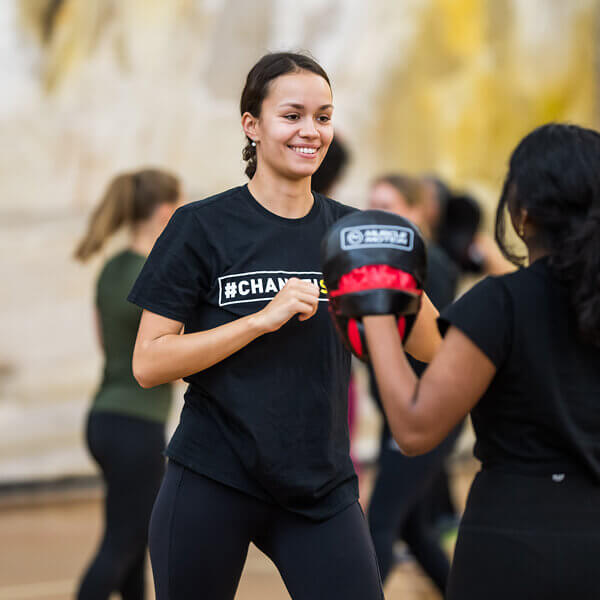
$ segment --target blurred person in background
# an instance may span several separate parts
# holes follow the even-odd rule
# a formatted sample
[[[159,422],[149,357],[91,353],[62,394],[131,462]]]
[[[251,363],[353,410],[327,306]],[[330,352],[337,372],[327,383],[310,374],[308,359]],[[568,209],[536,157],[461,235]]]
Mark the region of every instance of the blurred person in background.
[[[87,418],[86,438],[90,452],[100,467],[105,484],[104,511],[104,532],[98,549],[81,582],[78,594],[78,600],[107,600],[112,592],[119,592],[123,600],[142,600],[145,596],[145,564],[148,526],[152,507],[164,473],[165,426],[171,403],[171,386],[167,384],[146,390],[141,388],[132,375],[131,362],[141,310],[125,300],[157,238],[182,200],[181,184],[174,175],[157,169],[146,169],[119,175],[113,179],[92,216],[86,234],[75,251],[77,260],[86,261],[101,249],[108,238],[122,228],[128,228],[130,236],[127,247],[108,260],[101,270],[96,289],[96,317],[98,337],[104,357],[104,373]]]
[[[537,128],[522,139],[512,153],[496,213],[496,238],[506,257],[525,267],[501,276],[486,277],[443,311],[438,321],[437,353],[419,380],[407,362],[394,315],[363,317],[370,354],[393,436],[403,451],[412,456],[428,452],[445,439],[450,431],[470,412],[476,436],[475,453],[482,465],[471,486],[459,531],[447,592],[448,600],[531,600],[562,599],[595,600],[600,597],[597,563],[600,550],[600,369],[600,133],[579,126],[552,123]],[[506,217],[528,250],[526,256],[519,256],[506,244]]]
[[[341,139],[339,133],[336,133],[332,141],[323,161],[311,179],[311,189],[326,196],[331,196],[336,185],[341,178],[348,164],[350,157],[347,146]]]
[[[394,564],[394,543],[400,537],[442,594],[445,588],[450,565],[446,554],[440,545],[438,533],[431,522],[431,510],[435,482],[440,478],[445,479],[444,464],[460,432],[460,426],[456,427],[444,442],[433,451],[418,458],[408,458],[403,455],[392,437],[382,406],[373,370],[369,364],[371,394],[382,412],[383,422],[380,446],[379,468],[368,510],[368,518],[383,580],[387,578]],[[428,255],[426,293],[439,311],[450,303],[455,297],[459,274],[459,270],[442,249],[430,240],[430,227],[426,217],[428,209],[421,180],[402,174],[390,174],[378,177],[372,184],[368,200],[368,208],[388,211],[407,218],[420,228],[428,242],[427,251]],[[409,356],[408,360],[417,373],[423,372],[426,365]]]
[[[422,178],[423,186],[423,208],[421,212],[422,221],[430,239],[436,243],[459,268],[462,274],[486,275],[499,275],[514,270],[514,266],[507,261],[490,235],[480,230],[482,216],[480,207],[476,199],[466,193],[454,193],[439,177],[425,174]]]

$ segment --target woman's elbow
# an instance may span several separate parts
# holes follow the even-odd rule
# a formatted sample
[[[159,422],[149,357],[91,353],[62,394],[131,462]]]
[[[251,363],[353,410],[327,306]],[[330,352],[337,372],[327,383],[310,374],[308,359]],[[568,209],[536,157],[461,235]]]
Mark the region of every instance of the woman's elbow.
[[[406,347],[406,352],[411,356],[418,361],[423,363],[428,364],[433,361],[437,347],[432,346],[428,347],[420,347],[412,350]]]
[[[148,368],[147,364],[140,352],[136,349],[134,352],[132,360],[132,371],[135,379],[141,388],[148,389],[159,384],[155,381],[152,375],[152,370]]]
[[[133,366],[133,375],[139,386],[145,389],[152,388],[155,384],[151,380],[146,371],[145,371],[138,366],[137,368],[135,361],[132,366]]]
[[[426,453],[433,449],[437,445],[426,436],[415,432],[403,433],[392,431],[393,436],[402,454],[409,457],[415,457]]]

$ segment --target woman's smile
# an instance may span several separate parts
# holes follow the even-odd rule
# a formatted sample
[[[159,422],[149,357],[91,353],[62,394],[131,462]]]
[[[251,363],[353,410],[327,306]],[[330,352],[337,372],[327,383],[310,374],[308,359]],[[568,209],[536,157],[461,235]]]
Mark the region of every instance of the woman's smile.
[[[288,149],[289,148],[296,154],[300,156],[305,159],[315,159],[318,154],[319,146],[297,145],[288,145]]]

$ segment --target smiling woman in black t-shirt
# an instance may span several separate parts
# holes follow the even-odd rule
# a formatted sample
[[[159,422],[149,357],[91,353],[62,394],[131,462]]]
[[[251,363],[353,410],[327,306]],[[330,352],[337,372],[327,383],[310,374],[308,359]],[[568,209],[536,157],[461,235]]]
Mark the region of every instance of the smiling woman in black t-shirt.
[[[448,599],[599,599],[600,583],[596,571],[600,540],[600,133],[572,125],[548,124],[526,135],[513,153],[497,213],[496,236],[507,257],[515,259],[504,244],[505,208],[528,251],[530,266],[504,276],[486,278],[442,313],[438,325],[445,338],[418,384],[405,358],[392,316],[363,318],[372,360],[391,429],[400,447],[408,454],[420,454],[436,446],[470,410],[476,436],[475,453],[483,465],[472,486],[460,530],[447,591]]]
[[[154,508],[150,531],[150,550],[158,600],[198,597],[223,600],[234,597],[250,541],[274,560],[293,599],[370,600],[383,598],[374,551],[357,498],[357,483],[349,453],[346,398],[351,356],[337,338],[326,308],[327,299],[320,269],[320,242],[329,227],[352,209],[311,191],[311,176],[322,160],[333,137],[331,88],[326,74],[314,60],[298,54],[278,53],[264,56],[250,71],[241,99],[242,123],[248,142],[244,152],[250,183],[178,209],[154,247],[129,299],[144,309],[133,359],[134,375],[145,388],[183,377],[189,383],[181,421],[167,449],[170,464]],[[414,347],[413,352],[427,358],[427,348]]]

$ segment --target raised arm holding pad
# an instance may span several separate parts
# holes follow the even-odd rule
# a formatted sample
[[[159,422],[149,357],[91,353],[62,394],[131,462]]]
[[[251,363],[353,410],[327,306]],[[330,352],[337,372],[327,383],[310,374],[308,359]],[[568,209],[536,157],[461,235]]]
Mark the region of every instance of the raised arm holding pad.
[[[397,316],[400,334],[404,340],[409,334],[419,309],[426,276],[426,253],[425,244],[418,228],[409,221],[395,214],[377,210],[369,210],[350,214],[336,222],[327,233],[322,244],[323,275],[329,294],[329,308],[337,328],[346,345],[361,360],[368,361],[368,350],[361,320],[362,316],[392,314]]]

